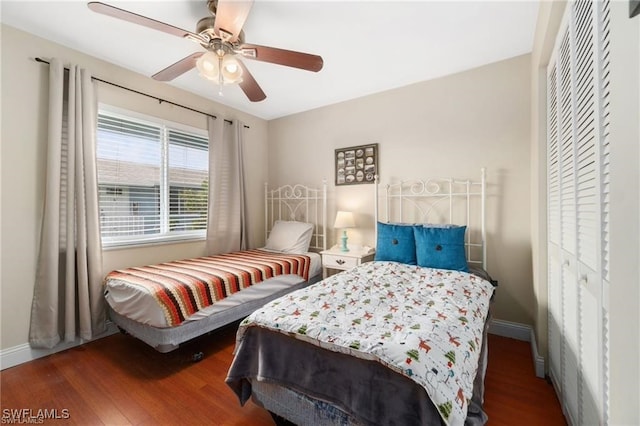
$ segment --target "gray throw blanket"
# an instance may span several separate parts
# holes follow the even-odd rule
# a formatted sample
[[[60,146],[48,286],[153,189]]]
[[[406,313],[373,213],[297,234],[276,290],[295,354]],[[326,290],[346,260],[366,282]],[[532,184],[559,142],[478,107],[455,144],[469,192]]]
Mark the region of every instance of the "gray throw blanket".
[[[242,406],[252,395],[252,380],[264,381],[288,388],[312,398],[330,403],[365,425],[442,425],[441,416],[429,398],[425,390],[410,379],[389,369],[378,362],[360,359],[344,354],[326,350],[305,342],[253,325],[247,330],[243,340],[236,349],[236,355],[230,368],[226,382],[238,396]],[[474,383],[474,394],[469,406],[465,425],[482,425],[488,420],[482,408],[487,355],[486,342],[487,325],[485,326],[480,364]]]

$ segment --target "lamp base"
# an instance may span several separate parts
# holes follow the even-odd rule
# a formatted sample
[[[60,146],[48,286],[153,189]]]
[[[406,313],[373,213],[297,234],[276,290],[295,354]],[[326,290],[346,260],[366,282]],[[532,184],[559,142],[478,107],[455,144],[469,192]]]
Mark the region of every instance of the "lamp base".
[[[348,246],[347,245],[347,234],[345,229],[343,232],[343,236],[342,234],[341,239],[342,244],[340,248],[340,251],[344,252],[348,252],[349,250]]]

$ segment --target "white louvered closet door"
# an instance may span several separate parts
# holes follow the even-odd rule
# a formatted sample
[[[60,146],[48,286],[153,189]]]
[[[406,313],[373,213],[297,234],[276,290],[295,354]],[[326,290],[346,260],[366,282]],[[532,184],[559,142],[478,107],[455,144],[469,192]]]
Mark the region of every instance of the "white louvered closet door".
[[[571,423],[577,425],[599,425],[608,423],[608,290],[608,69],[609,2],[577,1],[569,3],[547,72],[547,153],[548,255],[549,341],[549,372]]]

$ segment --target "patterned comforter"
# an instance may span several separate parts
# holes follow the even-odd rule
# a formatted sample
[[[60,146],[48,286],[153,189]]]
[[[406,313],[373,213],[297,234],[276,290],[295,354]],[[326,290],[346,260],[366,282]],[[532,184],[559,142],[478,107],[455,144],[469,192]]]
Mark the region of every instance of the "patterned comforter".
[[[282,254],[257,249],[183,260],[113,271],[105,277],[105,283],[111,280],[123,281],[132,286],[151,293],[161,308],[169,326],[179,325],[187,318],[196,312],[230,295],[250,286],[278,275],[291,274],[299,275],[306,281],[309,275],[310,257],[305,255]]]
[[[255,312],[242,322],[238,332],[238,347],[250,326],[258,326],[289,335],[326,349],[364,359],[377,361],[421,385],[426,391],[446,424],[455,425],[464,424],[478,364],[484,327],[494,289],[491,283],[469,273],[419,267],[390,262],[371,262],[346,272],[335,275],[316,284],[271,302]]]

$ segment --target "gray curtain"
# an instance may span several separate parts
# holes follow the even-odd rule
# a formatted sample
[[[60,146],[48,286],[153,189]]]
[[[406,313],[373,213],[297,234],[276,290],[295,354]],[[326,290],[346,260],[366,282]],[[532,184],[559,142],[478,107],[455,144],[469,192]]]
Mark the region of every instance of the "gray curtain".
[[[209,116],[208,121],[209,145],[209,202],[207,232],[207,249],[210,254],[223,253],[247,249],[247,232],[245,194],[245,182],[243,160],[243,140],[244,124],[238,120],[234,120],[233,124],[229,124],[221,118],[215,119]]]
[[[29,341],[32,347],[52,348],[62,340],[70,343],[78,338],[88,340],[106,330],[106,314],[102,289],[102,255],[99,222],[97,174],[95,144],[97,107],[94,84],[88,71],[71,65],[67,74],[60,60],[52,59],[50,64],[49,87],[49,122],[48,127],[45,200],[38,261],[32,306]]]

